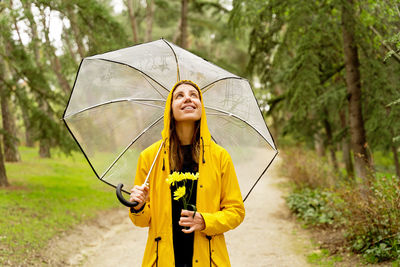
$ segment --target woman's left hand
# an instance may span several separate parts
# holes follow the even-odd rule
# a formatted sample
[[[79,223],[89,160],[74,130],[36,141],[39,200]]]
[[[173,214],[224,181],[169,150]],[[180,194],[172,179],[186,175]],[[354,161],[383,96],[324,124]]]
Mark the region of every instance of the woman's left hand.
[[[181,226],[188,227],[190,228],[181,230],[185,233],[191,233],[195,231],[199,231],[204,230],[205,226],[205,223],[202,215],[198,212],[197,211],[193,217],[194,212],[192,211],[186,210],[182,210],[180,219],[179,224]]]

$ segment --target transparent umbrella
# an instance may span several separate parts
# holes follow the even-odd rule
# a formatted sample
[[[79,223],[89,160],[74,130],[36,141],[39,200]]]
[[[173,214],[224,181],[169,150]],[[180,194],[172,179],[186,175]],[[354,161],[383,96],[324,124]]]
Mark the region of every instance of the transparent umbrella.
[[[226,149],[231,156],[236,170],[244,201],[277,155],[273,139],[266,125],[248,81],[229,72],[161,38],[155,41],[85,58],[81,62],[69,101],[65,110],[63,118],[65,124],[82,151],[98,179],[121,190],[124,184],[128,189],[133,187],[137,161],[141,151],[156,141],[161,139],[161,133],[163,126],[163,115],[166,99],[171,88],[178,80],[191,80],[197,83],[202,91],[209,129],[214,141]],[[259,174],[253,177],[247,175],[249,169]]]

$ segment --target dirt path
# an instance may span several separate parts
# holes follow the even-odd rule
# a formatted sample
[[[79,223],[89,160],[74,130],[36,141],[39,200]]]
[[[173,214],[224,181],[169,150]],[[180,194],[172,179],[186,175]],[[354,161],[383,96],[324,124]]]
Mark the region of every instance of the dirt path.
[[[308,266],[303,254],[309,249],[310,243],[303,233],[299,234],[299,226],[294,223],[284,203],[282,190],[278,186],[283,180],[277,177],[277,167],[280,162],[276,161],[271,167],[246,201],[246,217],[244,222],[235,230],[226,233],[226,238],[231,261],[233,267],[252,266]],[[46,253],[47,262],[54,266],[140,266],[146,240],[147,230],[133,226],[128,217],[126,208],[104,214],[96,220],[81,226],[69,233],[53,241]]]

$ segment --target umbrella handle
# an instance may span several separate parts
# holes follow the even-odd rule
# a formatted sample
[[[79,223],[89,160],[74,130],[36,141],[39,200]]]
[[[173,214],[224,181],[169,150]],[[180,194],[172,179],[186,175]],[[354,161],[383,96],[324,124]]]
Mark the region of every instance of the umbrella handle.
[[[137,201],[131,202],[126,200],[122,195],[121,190],[123,186],[124,185],[120,183],[116,188],[116,194],[119,201],[124,205],[128,207],[134,207],[138,205],[139,203]]]

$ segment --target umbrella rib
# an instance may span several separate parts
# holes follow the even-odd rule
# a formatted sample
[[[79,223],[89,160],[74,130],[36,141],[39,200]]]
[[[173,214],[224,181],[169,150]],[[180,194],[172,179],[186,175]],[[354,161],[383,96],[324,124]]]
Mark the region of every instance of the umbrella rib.
[[[277,155],[278,155],[278,151],[277,150],[274,156],[267,166],[266,167],[259,177],[253,185],[243,200],[243,202],[245,202],[249,195],[252,191],[261,178],[269,167],[274,160]]]
[[[170,91],[164,86],[158,82],[150,76],[148,75],[144,72],[128,64],[119,62],[112,60],[101,58],[87,58],[84,60],[101,60],[109,62],[126,66],[131,68],[139,72],[149,78],[156,83],[166,90],[168,92]]]
[[[241,77],[235,77],[231,76],[233,77],[225,77],[214,81],[201,88],[201,90],[203,94],[209,90],[210,89],[207,89],[203,91],[203,89],[208,87],[211,86],[211,85],[221,81],[229,79],[234,79],[245,80],[247,80]]]
[[[180,76],[179,65],[176,53],[175,52],[171,45],[164,39],[162,37],[162,39],[169,47],[172,51],[174,55],[176,61],[177,67],[177,81],[180,81]]]
[[[129,143],[129,144],[119,155],[107,169],[102,175],[100,178],[101,181],[104,177],[115,164],[125,153],[133,143],[141,137],[146,131],[152,127],[157,123],[163,118],[163,115],[162,115],[150,125],[146,128],[133,140]]]
[[[155,105],[141,102],[144,101],[161,101],[165,102],[165,100],[163,99],[154,99],[136,98],[126,98],[124,99],[112,100],[110,101],[98,104],[88,107],[69,115],[64,117],[63,119],[65,119],[69,117],[74,116],[85,111],[99,107],[105,105],[122,102],[128,101],[136,102],[140,102],[141,104],[159,108],[165,108]]]
[[[162,94],[156,87],[155,88],[153,84],[149,82],[149,81],[145,75],[142,74],[144,73],[141,73],[143,77],[150,85],[161,97],[164,97],[164,95],[162,95]]]
[[[261,134],[259,130],[258,130],[253,126],[247,122],[247,121],[240,117],[234,114],[217,108],[209,107],[205,107],[205,108],[217,111],[222,113],[228,116],[231,116],[245,123],[258,133],[274,150],[276,150],[273,145],[271,145],[269,141]],[[214,115],[213,113],[212,115]]]

